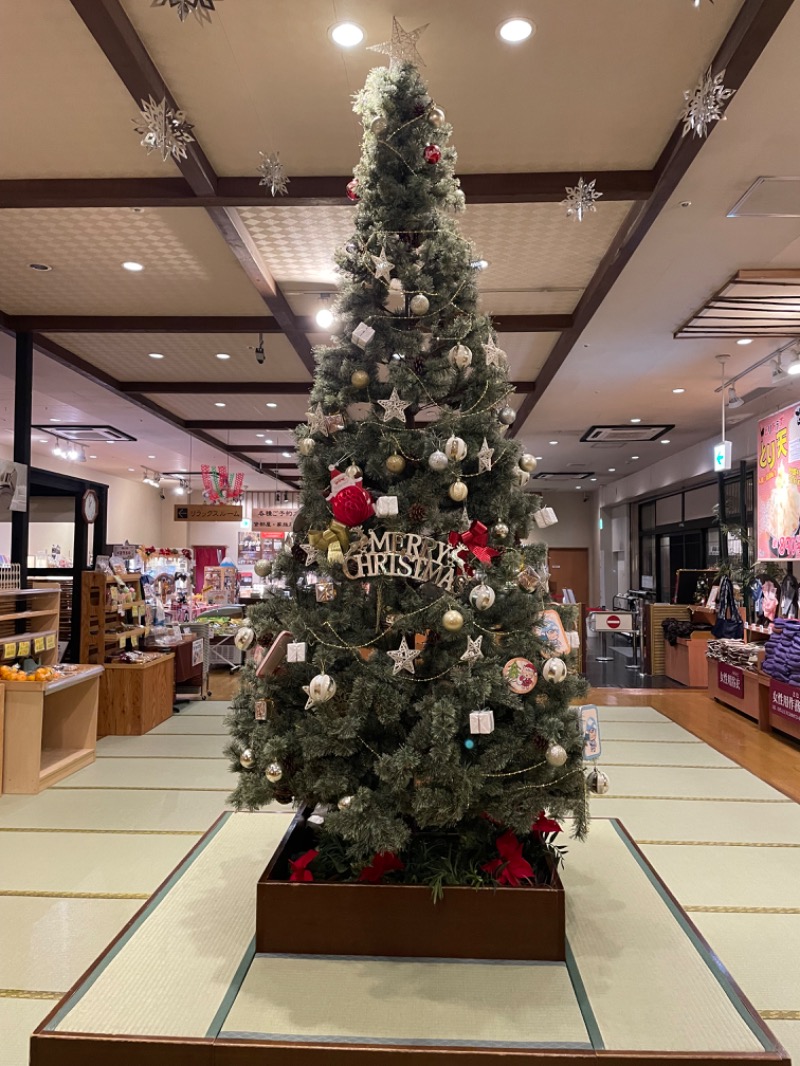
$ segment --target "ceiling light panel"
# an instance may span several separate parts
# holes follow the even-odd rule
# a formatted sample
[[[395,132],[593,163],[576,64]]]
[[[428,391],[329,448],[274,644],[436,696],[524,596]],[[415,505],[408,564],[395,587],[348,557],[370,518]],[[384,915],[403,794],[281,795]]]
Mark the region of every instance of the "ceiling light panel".
[[[642,441],[652,441],[661,437],[674,428],[674,424],[667,424],[618,425],[598,425],[592,426],[581,436],[580,441],[584,443],[594,443],[601,442],[608,443]]]

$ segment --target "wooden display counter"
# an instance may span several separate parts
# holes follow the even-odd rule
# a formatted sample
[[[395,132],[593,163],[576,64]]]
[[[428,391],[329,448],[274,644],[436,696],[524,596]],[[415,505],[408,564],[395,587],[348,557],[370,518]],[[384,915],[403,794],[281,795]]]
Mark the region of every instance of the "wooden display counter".
[[[48,683],[26,682],[2,682],[5,699],[5,719],[3,731],[3,792],[15,794],[36,794],[94,761],[97,730],[98,695],[103,666],[80,666],[67,676]]]
[[[146,733],[172,716],[174,691],[174,654],[163,654],[145,663],[107,663],[101,684],[97,735],[138,736]]]
[[[678,638],[675,646],[665,641],[664,650],[664,672],[666,676],[686,686],[696,688],[704,688],[708,685],[707,645],[712,633],[706,631],[699,631],[686,638]]]
[[[744,669],[716,660],[708,660],[708,693],[710,697],[744,714],[758,723],[762,730],[769,730],[768,702],[769,678],[762,673]]]

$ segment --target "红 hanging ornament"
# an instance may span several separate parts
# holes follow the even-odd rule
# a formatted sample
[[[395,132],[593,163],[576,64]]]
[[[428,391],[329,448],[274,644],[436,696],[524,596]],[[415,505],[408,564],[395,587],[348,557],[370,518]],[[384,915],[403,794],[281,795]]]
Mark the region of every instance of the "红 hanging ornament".
[[[180,21],[184,22],[192,13],[200,21],[210,21],[210,14],[215,11],[215,0],[152,0],[151,7],[162,7],[169,2],[169,7],[176,9]]]
[[[372,255],[369,257],[373,260],[374,266],[374,275],[377,280],[384,280],[389,281],[391,272],[394,268],[395,264],[387,259],[385,246],[382,246],[379,255]]]
[[[490,472],[492,468],[492,458],[494,453],[494,449],[490,448],[485,437],[484,437],[482,445],[477,454],[479,462],[479,473]]]
[[[596,201],[604,194],[595,190],[596,178],[589,182],[584,181],[583,177],[579,177],[577,185],[573,187],[566,187],[567,197],[560,203],[567,208],[566,215],[581,223],[585,214],[596,211]]]
[[[135,132],[141,136],[141,145],[146,148],[147,152],[158,151],[165,162],[172,156],[176,161],[187,158],[187,145],[196,139],[190,134],[194,126],[187,122],[183,111],[168,104],[165,97],[158,101],[149,96],[148,100],[141,101],[141,120],[133,120]]]
[[[726,88],[723,83],[726,71],[725,69],[713,76],[710,66],[693,90],[684,92],[685,105],[682,115],[684,121],[683,137],[691,131],[696,137],[707,137],[712,124],[724,118],[725,103],[733,96],[736,90]]]
[[[410,402],[405,402],[401,400],[396,388],[394,388],[389,399],[379,400],[377,401],[380,406],[384,408],[383,422],[388,422],[395,419],[405,424],[406,420],[405,409],[410,406]]]
[[[427,28],[429,23],[410,31],[404,31],[397,18],[393,16],[391,40],[368,47],[368,50],[384,54],[390,56],[390,70],[395,70],[404,63],[410,63],[415,66],[420,65],[425,65],[416,47],[418,40]]]
[[[483,638],[482,635],[474,639],[467,636],[467,647],[465,651],[460,657],[460,661],[465,662],[471,665],[484,657],[481,647]]]
[[[413,650],[409,648],[404,634],[399,649],[385,652],[394,662],[392,673],[393,677],[404,670],[411,674],[415,674],[414,661],[421,653],[419,650]]]
[[[262,161],[257,165],[257,170],[261,176],[259,185],[268,187],[273,197],[277,194],[282,195],[288,195],[288,185],[290,180],[287,176],[284,165],[280,160],[277,152],[267,154],[259,152]]]

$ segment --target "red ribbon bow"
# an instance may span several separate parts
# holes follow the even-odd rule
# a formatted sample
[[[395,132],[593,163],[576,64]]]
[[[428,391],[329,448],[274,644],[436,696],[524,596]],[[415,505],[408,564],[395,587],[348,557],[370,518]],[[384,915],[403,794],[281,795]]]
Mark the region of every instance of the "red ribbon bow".
[[[308,868],[311,862],[316,858],[319,853],[315,848],[306,852],[295,860],[289,860],[290,872],[289,882],[311,882],[315,880],[312,871]]]
[[[403,870],[406,866],[396,855],[388,851],[384,851],[374,854],[370,864],[362,869],[358,877],[358,881],[374,883],[381,881],[386,874],[395,871]]]
[[[460,544],[464,544],[464,549],[456,553],[463,562],[470,553],[484,565],[491,565],[491,559],[500,554],[499,550],[488,546],[488,528],[475,519],[468,530],[462,534],[451,531],[448,538],[451,547],[455,548]]]
[[[546,816],[545,812],[541,811],[538,816],[536,821],[531,826],[531,832],[543,835],[551,833],[556,834],[561,833],[561,825],[555,820]]]
[[[533,868],[522,855],[522,843],[510,829],[496,840],[496,846],[500,857],[490,861],[480,868],[486,872],[492,874],[499,885],[507,885],[513,887],[519,887],[521,880],[532,880],[534,876]]]

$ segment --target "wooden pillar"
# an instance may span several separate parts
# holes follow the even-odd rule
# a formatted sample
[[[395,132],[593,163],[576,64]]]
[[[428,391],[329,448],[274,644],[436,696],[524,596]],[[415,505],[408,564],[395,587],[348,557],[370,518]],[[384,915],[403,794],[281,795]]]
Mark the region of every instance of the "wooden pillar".
[[[33,373],[33,349],[32,334],[28,332],[16,333],[13,462],[25,465],[28,469],[28,492],[30,492],[31,434]],[[20,565],[21,572],[20,587],[26,587],[28,578],[27,563],[29,544],[29,517],[30,497],[25,511],[11,511],[11,561]]]

